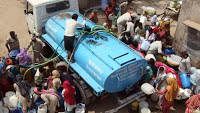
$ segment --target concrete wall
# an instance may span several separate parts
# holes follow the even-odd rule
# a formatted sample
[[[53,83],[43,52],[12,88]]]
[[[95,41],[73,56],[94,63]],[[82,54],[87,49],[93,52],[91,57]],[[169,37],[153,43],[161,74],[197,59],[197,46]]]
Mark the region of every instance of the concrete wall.
[[[200,12],[200,0],[183,0],[183,2],[180,13],[178,21],[177,30],[176,29],[175,39],[173,43],[176,51],[178,52],[187,50],[189,54],[190,54],[192,62],[192,66],[196,66],[196,67],[200,68],[200,31],[194,29],[187,26],[183,24],[182,23],[186,20],[190,20],[192,21],[200,24],[200,16],[199,18]]]
[[[91,7],[98,6],[102,5],[101,4],[101,0],[78,0],[79,4],[79,8],[82,9],[87,9]]]

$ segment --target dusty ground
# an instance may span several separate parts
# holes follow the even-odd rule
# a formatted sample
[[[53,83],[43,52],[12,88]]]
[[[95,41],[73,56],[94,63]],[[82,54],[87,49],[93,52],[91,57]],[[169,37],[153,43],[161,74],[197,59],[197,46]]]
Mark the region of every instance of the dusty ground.
[[[7,50],[5,46],[5,41],[7,38],[9,34],[9,31],[14,30],[18,36],[18,37],[20,41],[20,46],[22,47],[26,47],[28,43],[27,43],[30,39],[30,35],[28,34],[27,29],[26,19],[24,13],[24,0],[0,0],[0,25],[0,47],[1,49],[0,56],[7,56]],[[116,104],[113,100],[112,97],[107,97],[107,98],[98,100],[88,106],[87,107],[88,112],[91,113],[102,113],[106,111],[107,110],[114,108]],[[168,0],[136,0],[133,2],[133,6],[136,10],[137,9],[144,5],[146,6],[150,6],[156,8],[158,14],[163,13],[164,10],[163,9],[165,5]],[[183,104],[180,103],[182,102],[176,102],[175,106],[176,110],[175,113],[183,113],[185,108],[183,110]],[[171,26],[171,34],[173,37],[175,33],[176,23],[178,22],[174,21]],[[128,111],[126,107],[125,108],[117,112],[118,113],[128,113]]]

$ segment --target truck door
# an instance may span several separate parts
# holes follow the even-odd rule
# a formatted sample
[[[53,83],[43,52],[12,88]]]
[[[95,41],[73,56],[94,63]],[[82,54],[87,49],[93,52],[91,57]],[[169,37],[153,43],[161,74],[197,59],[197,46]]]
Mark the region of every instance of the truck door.
[[[35,28],[35,24],[34,19],[35,21],[34,16],[33,6],[28,2],[26,2],[26,9],[24,11],[26,16],[27,26],[28,24],[28,29],[29,33],[30,33],[34,34]]]

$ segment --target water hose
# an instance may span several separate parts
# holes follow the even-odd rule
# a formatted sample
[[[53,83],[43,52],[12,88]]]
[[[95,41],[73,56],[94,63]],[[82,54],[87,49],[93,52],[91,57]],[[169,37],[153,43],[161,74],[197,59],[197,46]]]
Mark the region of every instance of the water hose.
[[[114,20],[114,26],[116,29],[117,25],[117,20],[119,17],[121,12],[120,8],[119,11],[115,19]]]
[[[85,34],[84,32],[79,38],[77,41],[75,46],[74,47],[71,55],[67,65],[67,72],[69,72],[69,66],[71,61],[76,48],[78,44],[81,39]]]
[[[28,71],[29,71],[34,68],[39,67],[45,65],[54,60],[58,58],[65,50],[64,48],[61,53],[55,57],[48,61],[41,64],[39,64],[29,68],[29,69],[25,71],[23,78],[24,80],[25,78],[25,77]]]
[[[62,40],[57,47],[54,52],[51,57],[47,58],[41,53],[40,54],[41,57],[47,60],[53,58],[53,56],[54,56],[56,52],[55,51],[57,51],[57,50],[61,45],[64,40]],[[30,52],[40,52],[36,50],[30,50],[32,51],[27,51]]]
[[[91,34],[93,35],[99,32],[105,32],[109,33],[113,35],[113,33],[111,33],[108,29],[104,27],[99,25],[96,25],[91,28],[91,32],[84,31],[80,31],[76,34],[81,33],[83,33],[79,38],[77,41],[77,42],[74,48],[73,49],[72,53],[68,62],[67,69],[67,73],[69,70],[69,66],[71,61],[76,48],[79,42],[83,36],[87,33],[87,34]],[[44,55],[40,53],[41,56],[45,59],[52,59],[48,61],[41,64],[39,64],[29,68],[30,69],[26,70],[23,76],[23,79],[25,79],[25,77],[28,71],[32,70],[31,69],[45,65],[54,60],[58,58],[65,50],[64,48],[61,53],[55,57],[53,58],[52,58],[55,54],[57,52],[55,52],[60,46],[64,40],[63,39],[55,50],[52,56],[49,58],[44,57]],[[102,28],[105,30],[101,30],[93,31],[97,28]],[[39,52],[35,50],[31,51],[29,52]]]

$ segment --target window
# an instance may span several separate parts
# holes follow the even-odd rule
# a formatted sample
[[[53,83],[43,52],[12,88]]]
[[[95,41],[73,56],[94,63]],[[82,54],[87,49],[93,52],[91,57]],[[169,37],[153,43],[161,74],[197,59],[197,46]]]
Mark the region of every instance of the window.
[[[46,8],[47,13],[52,13],[58,11],[65,10],[63,9],[67,9],[71,6],[70,5],[68,0],[66,1],[64,1],[60,2],[47,5]]]

